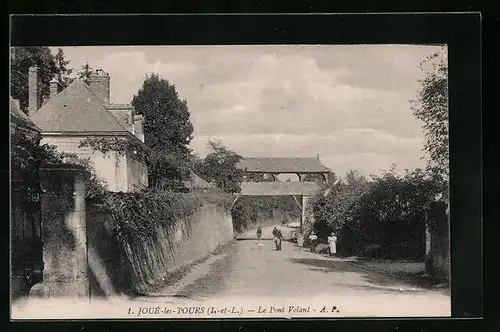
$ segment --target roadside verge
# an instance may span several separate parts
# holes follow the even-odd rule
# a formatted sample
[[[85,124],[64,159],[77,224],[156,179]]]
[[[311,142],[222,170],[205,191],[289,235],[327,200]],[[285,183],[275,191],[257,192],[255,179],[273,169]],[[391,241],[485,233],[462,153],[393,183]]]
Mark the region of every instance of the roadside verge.
[[[356,257],[350,257],[345,259],[346,263],[351,265],[368,271],[386,275],[406,282],[413,285],[423,288],[448,293],[451,291],[446,280],[436,278],[426,273],[425,268],[425,262],[419,262],[398,261],[380,260],[367,260]]]

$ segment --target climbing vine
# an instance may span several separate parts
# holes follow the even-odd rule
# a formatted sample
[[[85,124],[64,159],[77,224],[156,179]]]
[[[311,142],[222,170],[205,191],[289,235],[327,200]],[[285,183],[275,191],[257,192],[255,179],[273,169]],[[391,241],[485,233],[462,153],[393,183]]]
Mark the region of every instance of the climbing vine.
[[[143,238],[153,236],[157,226],[171,226],[175,224],[177,220],[181,220],[187,218],[195,213],[202,206],[201,201],[192,195],[169,192],[161,192],[149,189],[143,191],[126,193],[120,192],[108,192],[101,207],[112,215],[114,235],[121,241],[132,242],[140,241]]]
[[[88,137],[80,142],[80,147],[91,147],[95,151],[99,151],[105,154],[111,151],[113,151],[121,155],[130,155],[137,156],[142,160],[147,160],[147,149],[145,145],[135,140],[129,138],[113,137]]]
[[[202,207],[203,203],[210,203],[228,211],[233,199],[231,195],[215,195],[210,196],[201,194],[185,193],[179,193],[148,188],[140,191],[124,193],[122,192],[107,192],[102,202],[101,208],[111,215],[113,232],[117,239],[122,243],[133,243],[143,241],[144,238],[148,238],[155,237],[155,232],[157,227],[167,227],[176,225],[176,223],[190,217],[198,211]]]
[[[12,195],[26,208],[34,207],[39,203],[41,191],[39,179],[39,169],[47,165],[70,164],[76,164],[84,167],[90,174],[86,182],[86,199],[93,199],[102,195],[107,191],[105,182],[99,179],[90,161],[85,159],[78,158],[76,154],[66,153],[57,151],[56,147],[51,145],[45,144],[40,145],[37,139],[31,139],[22,132],[17,130],[11,134],[11,163],[12,181],[13,185],[12,190]]]

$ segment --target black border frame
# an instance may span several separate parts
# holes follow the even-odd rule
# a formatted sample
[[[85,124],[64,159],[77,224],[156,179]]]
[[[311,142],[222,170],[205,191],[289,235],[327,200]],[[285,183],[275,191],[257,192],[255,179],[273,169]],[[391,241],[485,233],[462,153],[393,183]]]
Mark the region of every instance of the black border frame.
[[[10,17],[11,31],[11,44],[18,46],[39,45],[50,46],[89,45],[226,44],[447,44],[449,56],[451,208],[452,310],[453,318],[480,318],[483,312],[482,257],[482,218],[481,63],[481,15],[477,13],[452,13],[444,14],[430,13],[408,14],[298,14],[154,15],[106,15],[88,16],[72,15],[50,16],[16,15]],[[299,325],[309,323],[300,319],[293,319]],[[404,319],[398,317],[399,324]],[[212,324],[208,320],[203,324]]]

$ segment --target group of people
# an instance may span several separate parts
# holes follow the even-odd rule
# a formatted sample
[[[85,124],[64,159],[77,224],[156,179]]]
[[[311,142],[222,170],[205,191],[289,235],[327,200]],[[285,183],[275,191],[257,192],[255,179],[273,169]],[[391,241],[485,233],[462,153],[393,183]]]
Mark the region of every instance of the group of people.
[[[281,231],[275,227],[274,228],[272,232],[273,236],[273,242],[275,245],[277,251],[281,251],[282,249],[282,242],[284,239],[283,235]],[[260,238],[262,237],[262,230],[260,226],[257,229],[257,238],[260,242]]]
[[[327,241],[329,245],[329,254],[330,256],[334,256],[337,252],[336,247],[337,241],[337,237],[333,231],[327,238]],[[317,235],[316,235],[314,231],[312,231],[308,238],[310,245],[311,252],[315,252],[316,248],[319,243],[319,239]]]
[[[272,233],[273,235],[273,241],[275,244],[276,249],[277,251],[281,251],[282,249],[282,242],[284,239],[281,230],[280,230],[275,227],[274,228]]]
[[[282,242],[284,239],[282,232],[275,226],[272,232],[273,236],[273,242],[275,245],[277,251],[282,251]],[[337,252],[336,247],[337,241],[337,237],[333,231],[327,238],[327,241],[329,245],[329,253],[330,257],[335,255]],[[316,248],[319,243],[319,238],[313,230],[308,237],[311,252],[315,252]],[[297,244],[299,249],[303,247],[303,237],[300,233],[297,238]],[[260,226],[257,229],[257,237],[259,241],[262,236],[262,230]]]

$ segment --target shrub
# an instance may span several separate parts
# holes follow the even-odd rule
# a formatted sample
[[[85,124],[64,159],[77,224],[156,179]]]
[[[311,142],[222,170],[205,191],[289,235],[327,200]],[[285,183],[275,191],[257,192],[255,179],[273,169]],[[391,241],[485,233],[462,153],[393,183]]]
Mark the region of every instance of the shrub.
[[[342,183],[338,183],[329,189],[329,193],[318,194],[313,201],[313,208],[316,221],[314,227],[320,237],[325,237],[327,233],[333,230],[338,233],[339,243],[339,253],[343,255],[351,254],[359,254],[381,258],[399,258],[420,259],[425,255],[424,244],[425,225],[432,226],[434,218],[430,214],[432,208],[435,204],[437,195],[444,187],[437,177],[424,172],[419,169],[408,171],[402,176],[395,174],[395,168],[378,176],[372,176],[373,180],[369,182],[352,174]]]

